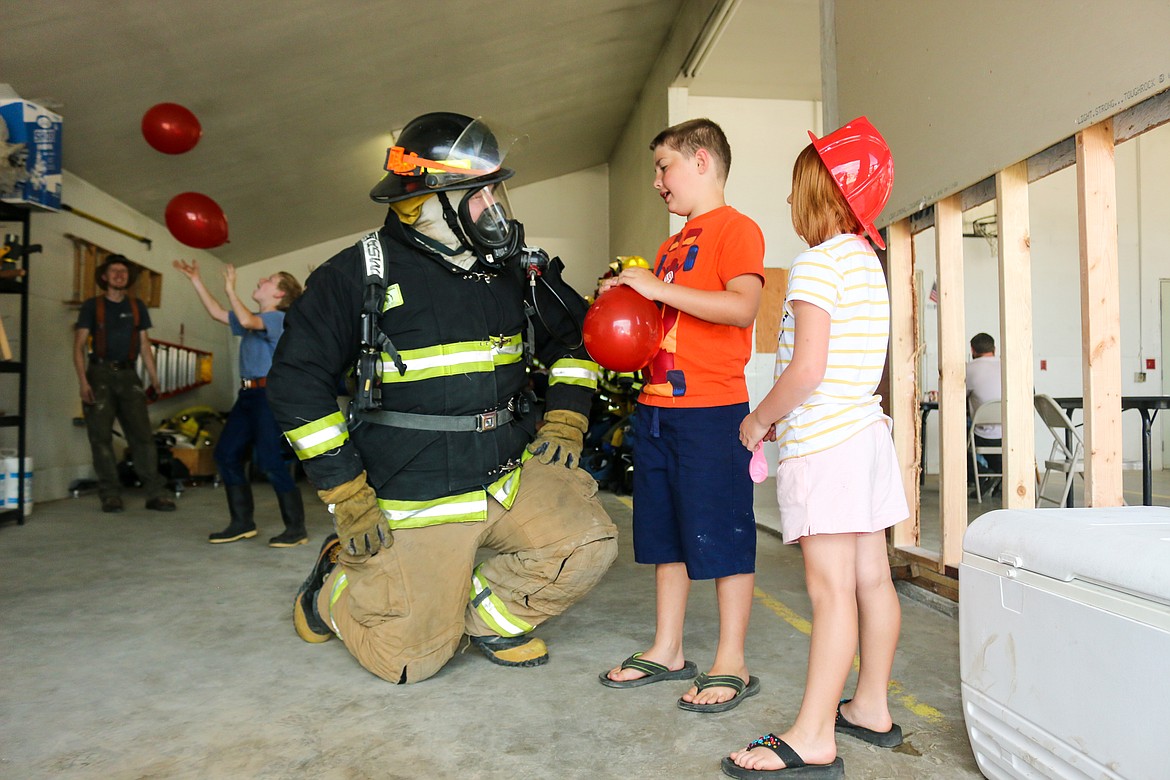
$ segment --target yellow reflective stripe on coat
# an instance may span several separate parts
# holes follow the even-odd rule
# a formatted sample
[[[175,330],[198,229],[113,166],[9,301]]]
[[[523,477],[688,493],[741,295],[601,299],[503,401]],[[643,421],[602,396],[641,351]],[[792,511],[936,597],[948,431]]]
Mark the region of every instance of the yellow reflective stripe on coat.
[[[329,603],[329,621],[334,634],[341,638],[340,632],[332,616],[333,607],[349,584],[346,576],[343,571],[336,577],[331,591]]]
[[[405,500],[378,499],[378,504],[392,529],[421,528],[445,523],[464,522],[481,522],[487,520],[487,493],[482,490],[476,490],[467,493],[435,499],[415,501]]]
[[[480,574],[481,563],[473,572],[471,581],[470,600],[477,613],[498,635],[510,637],[518,636],[532,631],[534,627],[510,613],[502,601],[492,591],[486,580]]]
[[[520,488],[521,468],[514,468],[483,489],[437,499],[413,501],[377,498],[378,504],[392,530],[427,527],[446,523],[469,522],[482,522],[487,519],[488,497],[494,498],[504,509],[511,509]],[[534,456],[525,449],[521,457],[522,463]]]
[[[284,434],[300,460],[306,460],[341,446],[349,437],[344,415],[339,411],[290,431]]]
[[[493,362],[497,365],[506,365],[520,362],[523,358],[523,340],[520,334],[509,336],[503,336],[491,339],[493,354]]]
[[[600,371],[598,364],[592,361],[564,358],[556,361],[551,367],[549,373],[549,385],[562,384],[576,385],[592,390],[596,390]]]
[[[459,342],[401,351],[399,355],[408,368],[404,374],[400,375],[388,353],[382,353],[383,374],[382,381],[387,384],[420,381],[441,377],[493,371],[497,366],[518,363],[523,359],[522,337],[517,334],[512,336],[503,336],[482,341]]]
[[[505,509],[510,509],[519,491],[521,473],[521,469],[516,468],[501,477],[487,487],[488,493]],[[533,456],[526,449],[522,457],[522,462]]]

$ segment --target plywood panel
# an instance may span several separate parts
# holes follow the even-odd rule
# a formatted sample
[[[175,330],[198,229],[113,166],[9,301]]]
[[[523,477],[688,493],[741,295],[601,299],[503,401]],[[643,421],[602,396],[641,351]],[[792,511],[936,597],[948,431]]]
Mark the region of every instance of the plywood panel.
[[[67,304],[77,305],[101,292],[96,282],[95,272],[112,252],[87,240],[71,234],[63,234],[72,242],[74,249],[73,298]],[[129,259],[132,277],[134,281],[129,291],[131,295],[143,301],[148,307],[155,308],[161,305],[162,275]]]
[[[786,290],[788,271],[782,268],[764,268],[765,284],[763,289],[760,306],[756,320],[755,335],[756,352],[762,354],[774,354],[777,350],[779,328],[782,317]]]

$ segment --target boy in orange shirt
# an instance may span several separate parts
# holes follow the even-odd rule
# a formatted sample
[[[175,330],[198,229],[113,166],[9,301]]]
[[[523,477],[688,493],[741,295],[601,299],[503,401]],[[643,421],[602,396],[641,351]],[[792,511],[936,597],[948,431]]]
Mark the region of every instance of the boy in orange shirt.
[[[600,292],[622,283],[661,305],[665,334],[661,348],[648,367],[637,410],[637,461],[634,473],[633,536],[636,562],[655,564],[657,596],[656,633],[652,646],[600,675],[602,684],[619,689],[695,677],[696,665],[684,658],[682,644],[684,620],[691,580],[715,579],[721,632],[713,664],[678,701],[679,708],[700,712],[724,712],[759,691],[759,680],[749,675],[743,650],[753,598],[756,537],[748,453],[738,441],[738,425],[749,408],[744,368],[751,354],[751,336],[763,285],[764,238],[757,224],[725,203],[724,189],[732,154],[722,129],[709,119],[694,119],[665,129],[653,141],[655,185],[670,212],[688,219],[682,231],[661,244],[653,270],[632,267],[603,282]]]

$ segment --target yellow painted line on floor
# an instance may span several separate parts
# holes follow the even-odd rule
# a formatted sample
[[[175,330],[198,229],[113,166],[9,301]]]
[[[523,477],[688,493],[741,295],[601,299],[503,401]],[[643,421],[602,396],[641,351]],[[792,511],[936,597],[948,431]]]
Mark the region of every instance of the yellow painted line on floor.
[[[890,694],[905,708],[917,716],[932,723],[941,723],[944,719],[942,713],[929,705],[921,702],[914,696],[903,692],[903,687],[897,680],[891,680],[889,687]]]
[[[783,603],[756,587],[753,594],[756,600],[802,634],[810,637],[812,625],[810,621],[800,615]],[[920,701],[912,695],[905,692],[900,682],[892,679],[889,684],[890,693],[899,704],[918,717],[932,723],[941,723],[945,718],[940,711]],[[632,510],[632,497],[615,494],[614,498]],[[853,666],[856,671],[859,665],[859,659],[855,656]]]
[[[811,635],[811,621],[802,617],[786,605],[779,601],[757,587],[754,590],[755,599],[762,605],[766,607],[798,631],[807,636]]]
[[[753,590],[756,601],[771,611],[802,634],[810,637],[812,624],[789,607],[757,587]],[[920,701],[914,696],[905,692],[900,682],[892,679],[889,684],[889,690],[894,699],[909,711],[918,717],[933,723],[941,723],[944,719],[943,714],[935,708]],[[853,664],[854,671],[859,668],[859,660],[855,655]]]

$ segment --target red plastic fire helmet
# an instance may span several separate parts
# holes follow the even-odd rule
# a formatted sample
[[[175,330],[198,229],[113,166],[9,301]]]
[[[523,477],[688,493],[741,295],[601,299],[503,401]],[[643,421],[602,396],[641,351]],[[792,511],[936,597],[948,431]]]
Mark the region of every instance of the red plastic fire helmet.
[[[893,157],[886,141],[866,117],[862,116],[851,121],[835,131],[819,139],[810,131],[809,136],[817,153],[836,182],[852,211],[874,243],[881,249],[885,250],[885,244],[873,222],[885,206],[891,194],[894,176]]]

